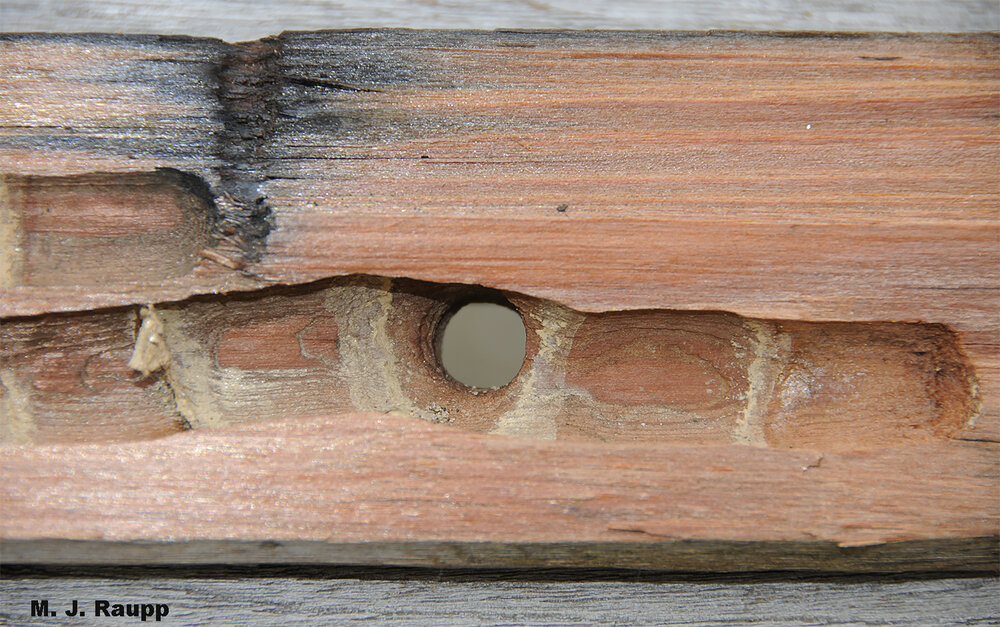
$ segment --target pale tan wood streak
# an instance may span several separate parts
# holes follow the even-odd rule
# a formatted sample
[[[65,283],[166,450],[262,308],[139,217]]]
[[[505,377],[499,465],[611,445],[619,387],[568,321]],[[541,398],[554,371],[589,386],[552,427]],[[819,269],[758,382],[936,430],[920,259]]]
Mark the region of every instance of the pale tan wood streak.
[[[367,414],[245,425],[224,430],[192,431],[160,440],[124,445],[4,447],[0,463],[3,476],[19,478],[0,487],[5,506],[1,521],[4,540],[74,539],[96,541],[215,540],[356,542],[360,541],[563,542],[571,528],[574,542],[695,540],[812,542],[856,546],[884,542],[996,536],[998,516],[996,446],[960,443],[822,456],[806,451],[778,451],[741,447],[647,447],[637,444],[529,443],[521,440],[465,433],[411,419]],[[913,476],[934,478],[919,490],[913,490]]]

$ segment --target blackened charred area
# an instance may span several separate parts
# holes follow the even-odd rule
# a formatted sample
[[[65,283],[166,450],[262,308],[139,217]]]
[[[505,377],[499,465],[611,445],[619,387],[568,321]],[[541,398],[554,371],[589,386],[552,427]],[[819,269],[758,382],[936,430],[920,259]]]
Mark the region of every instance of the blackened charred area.
[[[400,95],[426,90],[454,89],[457,80],[449,70],[439,46],[458,46],[467,38],[464,34],[391,30],[292,32],[281,35],[280,65],[283,84],[281,123],[274,138],[274,144],[281,153],[270,172],[277,178],[295,178],[305,159],[307,170],[313,162],[340,159],[368,158],[371,147],[410,140],[430,140],[435,134],[453,136],[470,124],[469,115],[456,115],[448,110],[422,111],[416,117],[406,108],[395,105]]]
[[[384,114],[375,125],[367,100],[382,91],[403,85],[445,86],[448,82],[427,74],[426,54],[413,49],[422,38],[414,33],[389,31],[290,33],[251,42],[227,45],[213,76],[224,129],[217,135],[215,153],[221,163],[216,169],[217,177],[213,187],[220,218],[213,240],[213,252],[219,253],[219,261],[238,269],[261,259],[269,232],[276,226],[267,197],[267,180],[297,177],[295,157],[314,156],[308,147],[316,146],[322,159],[336,157],[328,151],[349,137],[349,144],[375,142],[404,132],[414,123],[404,119],[386,119]]]
[[[222,106],[223,132],[218,136],[217,153],[223,163],[218,169],[220,192],[215,201],[220,213],[216,236],[236,247],[245,260],[251,262],[259,260],[266,238],[273,226],[270,207],[259,189],[271,160],[267,144],[274,132],[280,107],[279,98],[282,83],[277,61],[281,46],[278,38],[269,38],[231,46],[218,67],[216,75],[218,99]]]
[[[390,30],[367,31],[321,31],[309,33],[286,33],[281,36],[282,48],[281,63],[284,75],[289,83],[325,90],[355,92],[377,92],[400,85],[414,85],[431,86],[435,81],[429,75],[426,62],[427,53],[419,50],[420,46],[435,42],[434,36],[420,32]]]

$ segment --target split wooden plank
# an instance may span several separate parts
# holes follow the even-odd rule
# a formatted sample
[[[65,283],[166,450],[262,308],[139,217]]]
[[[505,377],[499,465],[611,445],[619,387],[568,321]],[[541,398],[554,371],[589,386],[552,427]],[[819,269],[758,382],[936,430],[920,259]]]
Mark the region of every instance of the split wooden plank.
[[[61,323],[44,314],[164,301],[358,272],[485,285],[587,312],[626,309],[727,311],[798,329],[820,322],[938,325],[967,357],[977,390],[970,428],[896,446],[809,444],[792,424],[789,451],[660,441],[539,443],[445,430],[393,416],[333,418],[354,407],[317,406],[321,419],[308,419],[315,389],[296,396],[302,411],[283,417],[273,394],[270,423],[227,431],[182,434],[154,442],[68,447],[8,446],[10,514],[3,518],[5,549],[29,561],[66,549],[69,556],[99,555],[118,540],[105,559],[117,559],[163,537],[166,526],[187,515],[192,526],[150,554],[161,560],[210,545],[258,557],[272,541],[323,557],[408,555],[406,542],[427,542],[414,559],[435,563],[455,537],[468,560],[487,559],[471,549],[495,541],[499,557],[529,545],[557,547],[540,558],[568,565],[624,557],[628,538],[642,536],[628,563],[642,567],[720,568],[716,556],[748,543],[746,567],[942,568],[996,563],[1000,370],[997,366],[998,214],[996,99],[999,89],[996,36],[816,36],[656,33],[484,33],[366,31],[296,34],[240,45],[177,38],[4,36],[2,145],[4,280],[0,314],[15,337],[37,338]],[[149,406],[122,363],[137,309],[121,308],[96,315],[94,360],[54,362],[41,341],[13,350],[49,393],[84,393],[50,404],[63,413],[94,403],[120,403],[158,434],[186,427],[165,406]],[[238,344],[266,338],[265,351],[292,337],[298,347],[264,354],[288,366],[308,357],[299,336],[324,312],[314,307],[300,317],[247,318],[233,328],[205,329],[202,339],[223,369],[258,365]],[[135,254],[136,275],[123,281],[121,256],[154,250],[116,237],[123,215],[148,217],[149,234],[189,232],[157,267],[154,255]],[[302,510],[318,500],[327,519],[301,521],[244,483],[247,458],[256,459],[266,484],[290,489],[287,502]],[[223,463],[193,502],[164,484],[157,495],[122,492],[133,476],[193,483],[200,462]],[[326,480],[345,489],[345,502],[317,488],[273,446],[281,440]],[[377,471],[398,457],[399,487],[418,495],[414,518],[392,505],[406,500]],[[328,456],[346,445],[368,450],[360,432],[376,431],[363,466],[346,469]],[[451,446],[477,451],[507,478],[486,477]],[[73,492],[113,501],[126,518],[100,515]],[[846,423],[887,418],[868,401],[855,405]],[[107,479],[83,490],[57,479],[69,467],[78,477]],[[449,511],[450,477],[467,478],[457,509]],[[537,498],[596,504],[558,513]],[[892,543],[862,557],[836,544]],[[483,509],[509,497],[516,519]],[[53,244],[66,263],[57,272],[44,263]],[[22,402],[4,380],[4,407],[18,409]],[[90,223],[75,216],[82,205],[107,218]],[[252,521],[232,499],[265,515]],[[58,520],[69,510],[87,514],[69,524]],[[247,435],[272,429],[271,445]],[[778,493],[785,513],[766,512]],[[135,195],[136,180],[149,181],[149,191]],[[350,518],[367,507],[375,518]]]
[[[764,317],[936,320],[947,310],[963,310],[963,320],[939,320],[985,331],[994,330],[997,198],[994,101],[998,89],[995,36],[788,36],[756,35],[362,32],[289,35],[244,47],[153,38],[6,36],[7,102],[11,102],[2,167],[15,174],[65,174],[174,167],[204,178],[218,195],[226,190],[225,171],[243,185],[258,184],[276,225],[258,272],[282,283],[353,272],[483,284],[551,298],[585,311],[630,308],[726,309]],[[65,103],[96,87],[76,65],[43,61],[61,46],[62,59],[89,54],[87,72],[117,86],[98,107],[68,108]],[[41,294],[13,292],[4,305],[7,314],[40,312]],[[152,91],[147,67],[163,86]],[[64,297],[63,310],[81,307]]]
[[[936,319],[963,299],[969,328],[995,325],[997,182],[994,106],[997,89],[996,38],[792,37],[650,35],[462,34],[355,33],[340,38],[304,34],[281,42],[277,73],[290,81],[282,110],[294,120],[277,126],[266,145],[272,160],[264,190],[280,228],[271,236],[261,271],[282,281],[315,278],[334,267],[393,276],[419,269],[424,280],[477,282],[553,299],[583,310],[646,308],[720,309],[769,318],[850,319]]]
[[[733,34],[355,32],[295,34],[239,46],[178,38],[85,36],[5,36],[5,97],[9,103],[0,167],[12,175],[56,175],[177,169],[203,179],[215,198],[220,230],[240,236],[243,249],[186,253],[190,273],[142,282],[105,281],[103,287],[70,275],[63,286],[33,286],[30,278],[6,278],[2,310],[7,316],[178,299],[193,293],[228,291],[358,272],[487,285],[554,300],[583,311],[652,308],[724,310],[761,318],[859,321],[901,320],[943,323],[955,328],[982,376],[984,411],[975,437],[1000,436],[1000,386],[997,375],[998,204],[996,104],[998,39],[994,36],[790,36]],[[17,242],[40,237],[15,200],[5,204],[5,238],[30,256]],[[100,94],[92,107],[66,106],[93,93]],[[30,267],[31,259],[7,259],[9,267]]]

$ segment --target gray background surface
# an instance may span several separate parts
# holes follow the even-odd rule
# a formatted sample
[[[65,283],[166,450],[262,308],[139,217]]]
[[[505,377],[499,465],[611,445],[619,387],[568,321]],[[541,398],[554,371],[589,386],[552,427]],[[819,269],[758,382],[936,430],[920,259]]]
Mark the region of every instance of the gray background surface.
[[[49,599],[55,608],[74,598],[88,604],[99,597],[118,602],[158,602],[171,604],[167,624],[272,625],[342,624],[360,622],[424,625],[576,624],[695,625],[769,624],[774,625],[925,625],[1000,624],[1000,579],[959,575],[907,578],[847,577],[806,580],[775,574],[711,577],[582,571],[462,573],[427,570],[279,568],[52,569],[11,567],[0,565],[0,624],[27,625],[31,599]],[[1000,31],[1000,0],[900,0],[873,2],[834,0],[685,0],[674,2],[631,0],[604,3],[587,0],[518,1],[424,0],[409,3],[390,0],[250,0],[178,0],[173,2],[42,0],[1,0],[0,31],[101,32],[184,34],[242,41],[290,30],[369,27],[447,28],[530,28],[706,30],[713,29],[925,32]],[[91,624],[91,617],[77,623],[63,617],[36,624]],[[114,624],[138,624],[134,619],[114,619]]]
[[[408,2],[396,0],[181,0],[158,2],[138,0],[4,0],[0,5],[0,29],[7,31],[106,32],[181,34],[245,41],[285,31],[369,27],[444,28],[464,29],[529,28],[701,30],[710,29],[941,32],[1000,31],[1000,3],[995,0],[898,0],[865,2],[856,0],[620,0],[608,3],[591,0],[419,0]]]
[[[902,580],[876,577],[797,580],[773,576],[739,577],[692,577],[561,571],[555,573],[495,572],[480,573],[390,569],[341,570],[292,567],[257,569],[99,569],[95,572],[69,571],[69,576],[52,578],[18,570],[5,580],[0,618],[14,625],[89,625],[94,601],[168,603],[168,625],[337,625],[369,622],[403,625],[581,625],[604,624],[627,625],[975,625],[996,624],[1000,615],[1000,583],[996,579],[955,577]],[[61,618],[34,622],[28,617],[31,599],[47,599]],[[61,615],[76,598],[89,617],[74,620]]]

